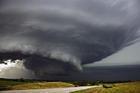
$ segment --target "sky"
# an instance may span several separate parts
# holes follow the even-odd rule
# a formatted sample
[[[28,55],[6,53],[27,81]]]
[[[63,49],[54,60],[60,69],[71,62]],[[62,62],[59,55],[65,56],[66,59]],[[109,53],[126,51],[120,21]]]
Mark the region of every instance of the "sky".
[[[118,78],[113,75],[122,76],[124,80],[135,79],[140,79],[139,71],[140,71],[140,30],[140,21],[139,0],[73,0],[9,0],[1,0],[0,3],[0,78],[35,78],[40,79],[63,80],[78,80],[82,78],[84,80],[95,80],[99,78],[103,80],[104,79],[116,80],[116,78],[121,80],[121,77]],[[92,78],[88,78],[89,75]]]

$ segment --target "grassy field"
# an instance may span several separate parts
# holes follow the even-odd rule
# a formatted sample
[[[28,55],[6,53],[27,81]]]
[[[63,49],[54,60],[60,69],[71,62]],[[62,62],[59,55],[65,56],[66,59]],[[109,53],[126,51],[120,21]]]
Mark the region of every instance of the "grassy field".
[[[74,92],[71,93],[140,93],[140,81],[136,81],[138,82],[134,82],[122,83],[117,83],[107,84],[103,84],[102,83],[103,87],[95,88],[88,89]]]
[[[83,82],[85,81],[79,82],[78,81],[72,82],[52,82],[46,81],[30,80],[18,79],[14,80],[10,79],[0,79],[0,91],[5,90],[16,90],[33,89],[39,89],[50,88],[67,87],[81,86],[94,85],[102,85],[102,87],[87,89],[88,90],[84,90],[73,92],[74,93],[140,93],[140,81],[133,82],[119,83],[115,83],[109,82],[107,83],[102,81],[98,82],[100,81],[92,82]]]
[[[27,80],[14,80],[0,79],[0,91],[3,90],[15,90],[30,89],[38,89],[51,88],[55,88],[58,87],[56,88],[61,87],[73,87],[74,85],[70,83],[62,82],[53,82],[41,81]]]
[[[51,81],[38,80],[34,80],[20,79],[1,79],[0,77],[0,91],[3,90],[17,90],[32,89],[37,89],[52,88],[67,87],[81,86],[96,85],[96,82],[80,81],[64,82],[57,82],[59,81],[55,82]]]

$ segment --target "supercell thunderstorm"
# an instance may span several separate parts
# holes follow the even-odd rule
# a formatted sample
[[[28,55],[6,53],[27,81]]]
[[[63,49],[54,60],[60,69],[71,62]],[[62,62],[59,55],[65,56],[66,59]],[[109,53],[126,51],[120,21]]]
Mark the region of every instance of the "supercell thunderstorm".
[[[113,55],[119,54],[119,52],[124,50],[129,47],[136,45],[137,51],[137,55],[140,54],[140,48],[138,48],[140,41],[140,27],[140,17],[139,6],[140,2],[137,0],[110,0],[106,1],[102,0],[25,0],[23,3],[23,0],[1,0],[0,9],[0,63],[1,65],[0,72],[6,73],[7,73],[7,69],[14,69],[10,66],[6,69],[2,69],[2,65],[10,64],[9,61],[10,59],[11,64],[15,64],[19,66],[13,66],[18,67],[19,71],[24,71],[24,76],[21,75],[20,77],[35,77],[34,75],[39,78],[49,75],[49,76],[58,75],[68,75],[79,72],[84,70],[83,66],[96,63]],[[137,59],[135,63],[135,60],[131,60],[131,64],[136,64],[140,64],[140,59]],[[127,64],[125,63],[121,62],[116,65]],[[5,77],[0,73],[0,77]],[[14,77],[18,77],[18,75]]]

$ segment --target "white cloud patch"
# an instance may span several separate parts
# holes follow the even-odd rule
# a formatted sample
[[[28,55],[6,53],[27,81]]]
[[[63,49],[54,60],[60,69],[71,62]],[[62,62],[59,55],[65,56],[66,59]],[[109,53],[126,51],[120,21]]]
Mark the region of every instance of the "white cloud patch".
[[[30,78],[34,78],[33,75],[34,77],[34,73],[32,71],[28,70],[24,67],[23,62],[22,60],[17,60],[13,61],[9,60],[5,60],[7,61],[4,61],[4,63],[0,64],[0,78],[14,78],[12,79],[17,78],[24,78],[29,79]]]

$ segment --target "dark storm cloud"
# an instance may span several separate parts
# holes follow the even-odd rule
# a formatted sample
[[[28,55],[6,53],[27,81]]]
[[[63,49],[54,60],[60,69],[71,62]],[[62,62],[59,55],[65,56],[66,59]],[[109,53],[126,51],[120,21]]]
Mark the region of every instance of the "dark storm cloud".
[[[0,60],[7,59],[23,59],[25,60],[24,64],[27,69],[33,70],[36,74],[47,75],[54,74],[56,75],[61,74],[65,75],[82,70],[82,66],[86,64],[94,62],[99,61],[119,51],[127,46],[131,45],[139,41],[139,1],[137,0],[110,0],[106,1],[102,0],[45,0],[5,0],[1,0],[2,3],[0,7]]]

